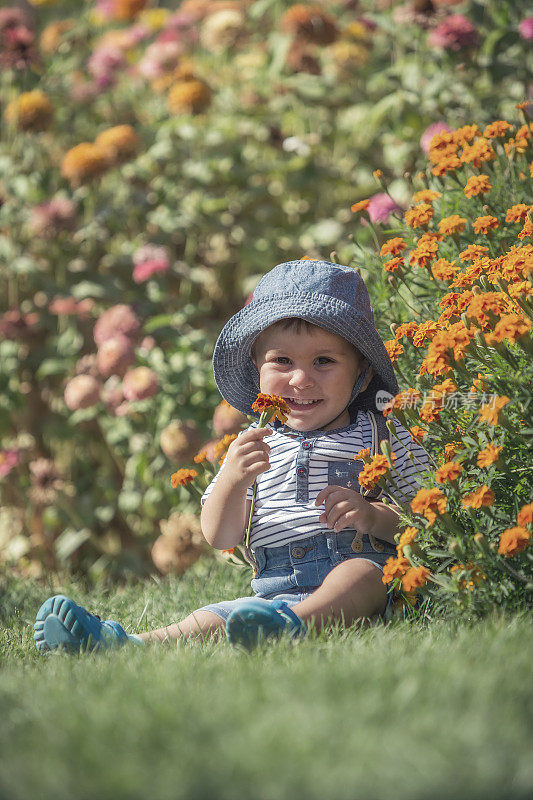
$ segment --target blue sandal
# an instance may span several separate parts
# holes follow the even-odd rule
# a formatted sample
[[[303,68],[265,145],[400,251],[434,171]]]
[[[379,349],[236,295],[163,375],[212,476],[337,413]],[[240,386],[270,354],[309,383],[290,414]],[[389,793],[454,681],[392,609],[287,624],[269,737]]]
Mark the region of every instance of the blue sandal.
[[[110,620],[101,621],[98,616],[91,614],[64,595],[55,595],[47,600],[39,609],[34,627],[34,639],[37,650],[43,654],[59,648],[63,648],[72,652],[82,650],[104,649],[120,646],[130,640],[130,637],[117,622]]]
[[[247,650],[252,650],[262,640],[270,638],[277,638],[286,631],[293,639],[307,634],[306,625],[291,609],[283,600],[274,600],[268,603],[258,598],[250,598],[229,614],[226,624],[226,635],[230,644],[243,647]]]

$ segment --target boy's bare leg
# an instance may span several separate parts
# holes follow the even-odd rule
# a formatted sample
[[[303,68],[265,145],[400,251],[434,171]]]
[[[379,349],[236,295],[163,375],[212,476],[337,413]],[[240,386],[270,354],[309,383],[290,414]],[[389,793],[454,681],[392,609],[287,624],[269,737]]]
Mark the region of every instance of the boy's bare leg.
[[[167,626],[143,633],[137,635],[144,641],[158,641],[164,643],[170,640],[193,638],[197,638],[201,641],[212,636],[218,639],[221,633],[225,628],[225,621],[215,613],[203,610],[205,611],[195,611],[178,623],[174,623]]]
[[[341,621],[347,626],[359,619],[368,619],[382,613],[386,608],[387,590],[382,581],[382,572],[371,563],[363,559],[350,559],[336,566],[326,577],[322,583],[308,598],[290,607],[306,624],[307,628],[314,628],[319,632],[326,623]]]

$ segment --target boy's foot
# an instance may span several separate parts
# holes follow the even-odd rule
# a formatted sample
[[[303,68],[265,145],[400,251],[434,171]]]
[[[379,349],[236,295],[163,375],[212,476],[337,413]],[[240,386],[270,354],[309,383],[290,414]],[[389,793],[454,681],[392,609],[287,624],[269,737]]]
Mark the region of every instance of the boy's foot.
[[[102,649],[119,646],[136,637],[130,637],[117,622],[110,620],[101,621],[99,617],[89,613],[83,608],[64,595],[55,595],[47,600],[39,609],[34,627],[34,639],[37,650],[41,653],[45,653],[61,647],[71,651]]]
[[[251,598],[245,602],[231,612],[226,622],[226,632],[228,640],[232,645],[239,645],[250,651],[261,641],[268,638],[278,638],[283,632],[287,632],[293,638],[306,635],[307,631],[304,623],[290,608],[284,601],[277,600],[267,603],[257,598]]]

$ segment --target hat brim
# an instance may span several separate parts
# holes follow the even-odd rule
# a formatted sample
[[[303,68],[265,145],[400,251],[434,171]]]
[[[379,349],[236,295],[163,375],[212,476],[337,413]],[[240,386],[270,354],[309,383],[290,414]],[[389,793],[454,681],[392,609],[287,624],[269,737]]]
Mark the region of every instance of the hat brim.
[[[256,400],[259,390],[259,374],[250,356],[251,347],[261,332],[277,321],[295,317],[304,319],[346,339],[366,357],[388,391],[395,396],[398,387],[392,363],[382,340],[374,326],[358,311],[346,303],[330,296],[317,293],[296,292],[291,294],[283,293],[252,301],[237,313],[226,323],[216,343],[213,356],[213,365],[215,381],[224,399],[232,406],[245,414],[252,414],[252,403]]]

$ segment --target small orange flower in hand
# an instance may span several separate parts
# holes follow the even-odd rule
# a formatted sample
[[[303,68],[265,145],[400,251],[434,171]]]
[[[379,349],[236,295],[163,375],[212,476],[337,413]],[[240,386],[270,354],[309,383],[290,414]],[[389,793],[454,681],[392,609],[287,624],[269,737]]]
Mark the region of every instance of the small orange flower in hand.
[[[386,456],[381,454],[374,455],[370,463],[367,463],[363,469],[359,474],[358,478],[360,485],[366,489],[371,490],[389,470],[391,466]],[[396,455],[391,453],[392,462],[396,461]]]
[[[259,393],[257,398],[252,405],[252,410],[260,414],[259,427],[264,427],[265,423],[269,421],[273,418],[277,418],[284,424],[290,413],[290,408],[282,397],[263,393]]]

